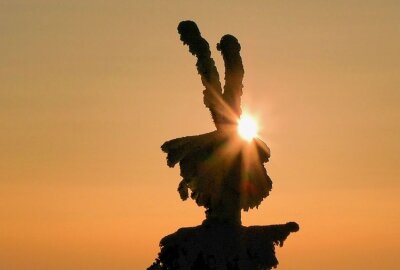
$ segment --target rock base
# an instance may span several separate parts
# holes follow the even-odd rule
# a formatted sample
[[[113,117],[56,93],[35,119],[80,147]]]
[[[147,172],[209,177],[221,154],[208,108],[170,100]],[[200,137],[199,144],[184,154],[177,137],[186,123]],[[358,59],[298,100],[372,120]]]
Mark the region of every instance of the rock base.
[[[161,250],[156,261],[147,270],[266,270],[278,266],[278,261],[275,255],[275,245],[282,246],[289,234],[299,230],[299,225],[294,222],[289,222],[285,224],[261,226],[251,226],[247,227],[239,225],[225,224],[211,224],[205,223],[197,227],[181,228],[176,232],[163,238],[160,242]]]

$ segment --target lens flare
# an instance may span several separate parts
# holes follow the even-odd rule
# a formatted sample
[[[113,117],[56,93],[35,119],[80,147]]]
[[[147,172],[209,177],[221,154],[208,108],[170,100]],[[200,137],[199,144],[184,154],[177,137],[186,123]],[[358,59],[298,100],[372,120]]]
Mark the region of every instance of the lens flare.
[[[250,116],[245,114],[239,119],[238,124],[238,132],[241,137],[248,141],[251,141],[253,138],[257,136],[258,128],[256,121]]]

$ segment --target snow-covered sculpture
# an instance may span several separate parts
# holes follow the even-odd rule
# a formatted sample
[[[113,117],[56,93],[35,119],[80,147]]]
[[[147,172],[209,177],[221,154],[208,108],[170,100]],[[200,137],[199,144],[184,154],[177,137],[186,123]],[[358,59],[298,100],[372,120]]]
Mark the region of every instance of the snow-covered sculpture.
[[[246,141],[238,135],[237,127],[241,112],[242,83],[244,72],[240,51],[241,47],[237,39],[231,35],[223,36],[217,46],[223,57],[225,65],[225,85],[222,91],[219,75],[210,51],[208,42],[202,37],[196,24],[192,21],[182,21],[177,28],[184,45],[189,45],[189,51],[197,57],[197,69],[204,87],[204,104],[210,111],[217,130],[205,134],[178,138],[165,142],[161,148],[167,155],[167,164],[171,167],[179,163],[182,179],[177,189],[182,199],[186,200],[190,196],[198,205],[206,208],[206,218],[200,226],[180,229],[175,233],[163,238],[160,243],[161,250],[157,259],[148,269],[179,270],[211,269],[220,270],[250,270],[269,269],[278,265],[275,255],[274,245],[281,245],[290,233],[298,231],[299,227],[295,221],[280,225],[256,226],[245,227],[241,225],[241,209],[247,211],[251,208],[258,207],[262,200],[268,196],[272,188],[272,182],[268,175],[264,166],[270,156],[270,151],[266,144],[257,137]]]

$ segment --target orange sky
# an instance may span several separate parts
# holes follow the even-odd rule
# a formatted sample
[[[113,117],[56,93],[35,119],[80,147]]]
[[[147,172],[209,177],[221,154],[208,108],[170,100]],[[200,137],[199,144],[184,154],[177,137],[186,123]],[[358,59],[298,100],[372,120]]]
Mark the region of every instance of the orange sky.
[[[180,20],[191,19],[197,22],[203,35],[211,43],[213,56],[222,75],[224,65],[215,45],[224,33],[234,34],[241,43],[245,70],[243,106],[258,118],[262,126],[261,135],[272,150],[271,162],[265,165],[275,185],[271,194],[258,209],[243,214],[244,225],[282,223],[296,220],[302,227],[277,252],[281,270],[298,269],[396,269],[400,267],[398,256],[400,248],[400,106],[400,1],[254,1],[250,4],[239,1],[200,2],[188,1],[10,1],[0,2],[0,211],[0,269],[95,269],[145,269],[157,255],[159,239],[181,227],[199,225],[204,217],[203,210],[192,201],[181,202],[176,189],[180,180],[178,168],[168,169],[160,145],[167,139],[213,131],[212,121],[202,102],[202,86],[195,67],[195,59],[181,43],[176,28]]]

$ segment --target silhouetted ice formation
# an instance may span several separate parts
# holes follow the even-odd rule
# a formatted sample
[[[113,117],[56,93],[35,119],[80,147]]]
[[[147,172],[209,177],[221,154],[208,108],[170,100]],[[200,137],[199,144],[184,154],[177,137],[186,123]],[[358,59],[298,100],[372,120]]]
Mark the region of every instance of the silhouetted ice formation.
[[[180,229],[175,233],[163,238],[160,243],[161,250],[157,259],[148,269],[179,270],[207,269],[212,270],[258,270],[270,269],[277,266],[278,262],[275,256],[275,244],[282,246],[289,233],[299,231],[299,225],[294,222],[278,225],[256,226],[245,227],[241,225],[241,209],[247,211],[251,208],[258,207],[262,200],[268,196],[272,188],[272,183],[263,164],[269,161],[270,150],[262,140],[255,138],[249,142],[238,137],[237,122],[241,114],[242,83],[244,72],[240,51],[241,47],[237,39],[231,35],[223,36],[217,46],[223,57],[225,65],[225,84],[223,93],[216,66],[210,51],[208,42],[203,38],[196,24],[191,21],[182,21],[177,28],[184,44],[189,46],[189,51],[198,58],[196,65],[204,87],[204,104],[210,111],[216,127],[215,131],[205,134],[178,138],[165,142],[161,148],[167,155],[167,164],[171,167],[179,163],[182,179],[178,186],[178,191],[182,200],[186,200],[190,196],[198,205],[206,208],[206,218],[200,226]]]

